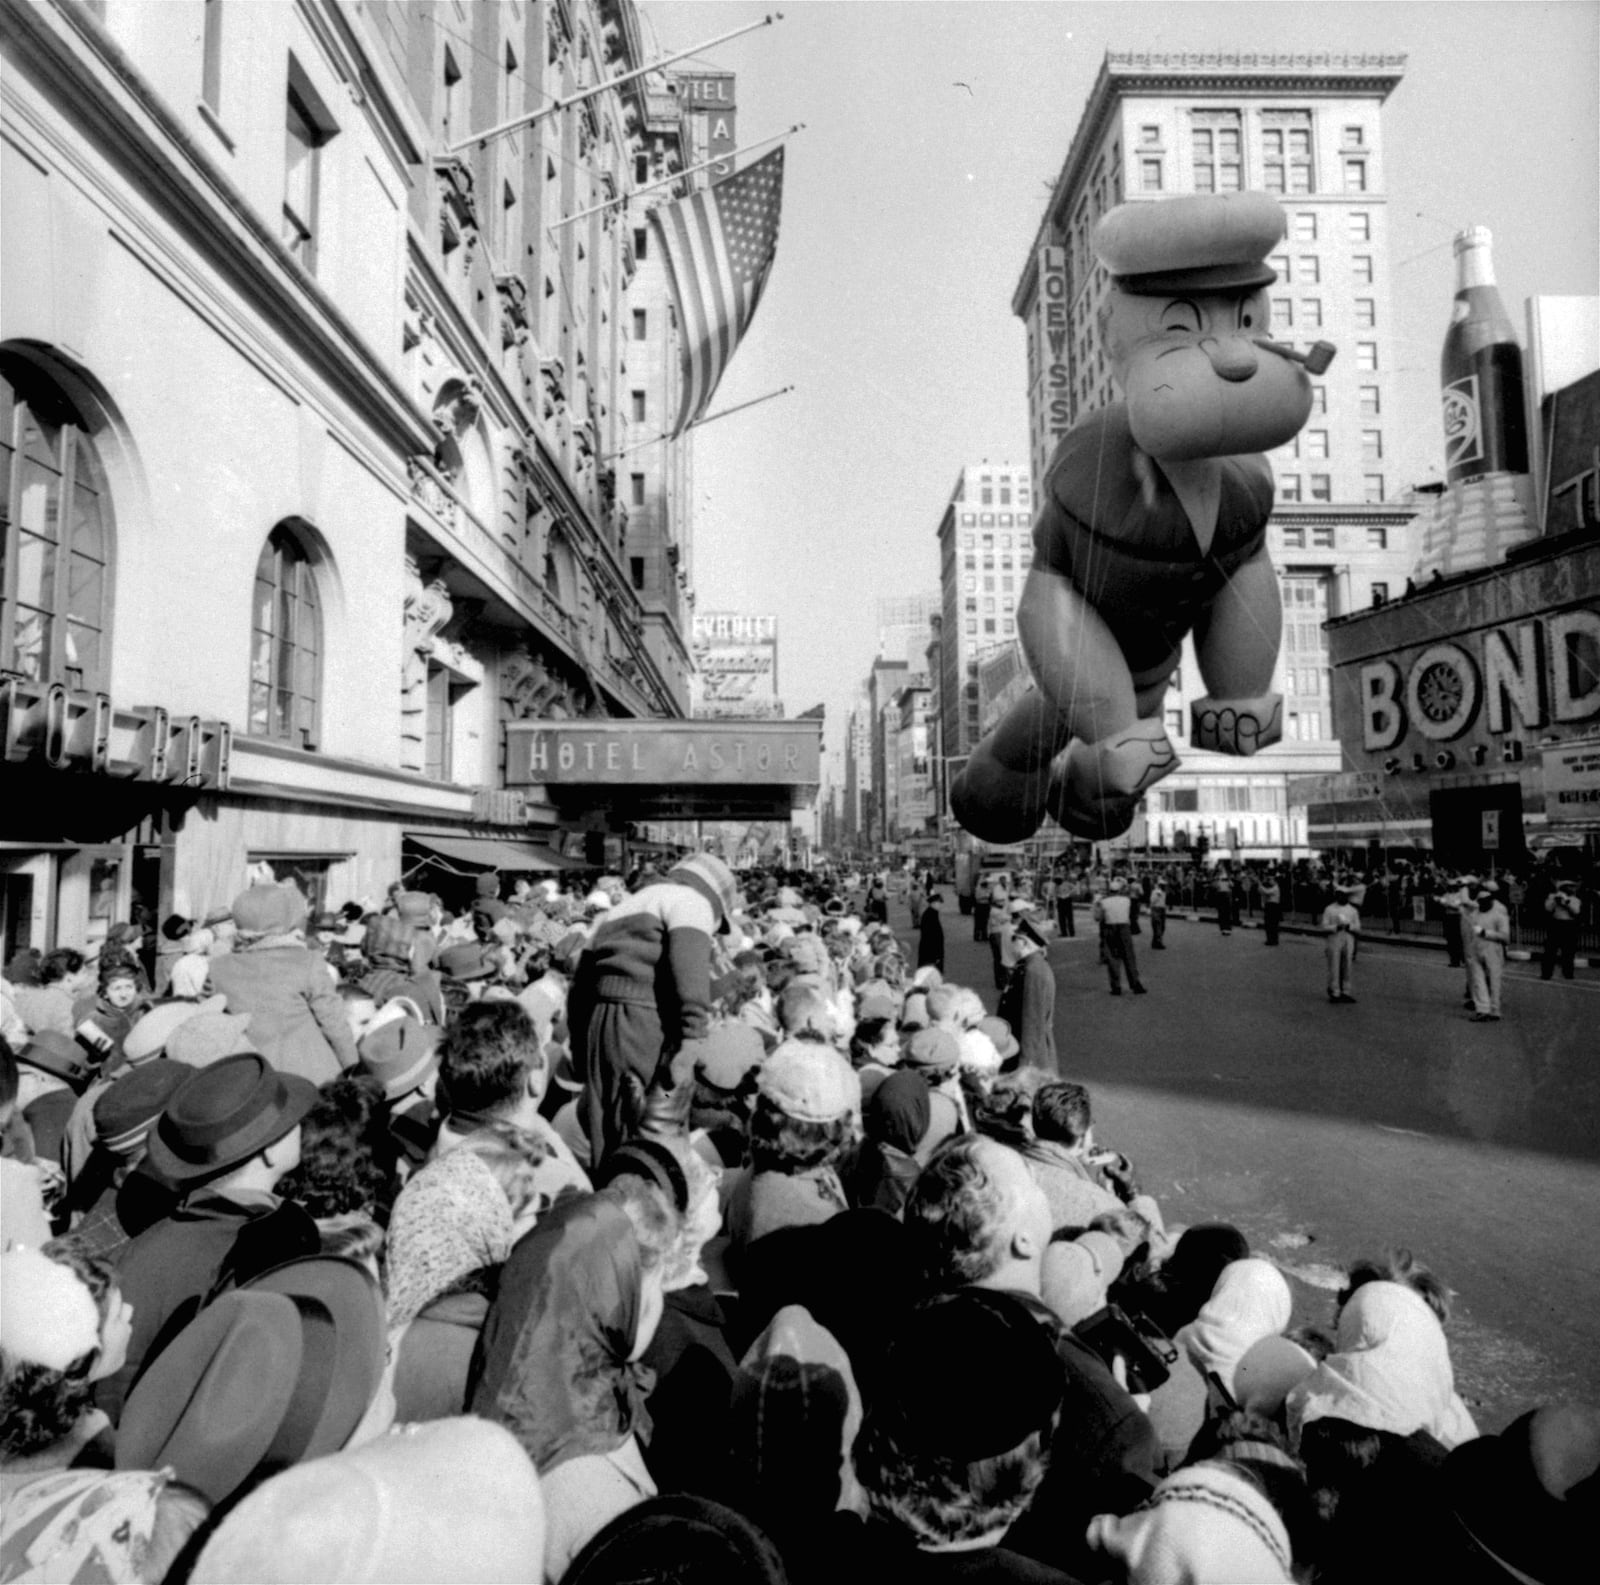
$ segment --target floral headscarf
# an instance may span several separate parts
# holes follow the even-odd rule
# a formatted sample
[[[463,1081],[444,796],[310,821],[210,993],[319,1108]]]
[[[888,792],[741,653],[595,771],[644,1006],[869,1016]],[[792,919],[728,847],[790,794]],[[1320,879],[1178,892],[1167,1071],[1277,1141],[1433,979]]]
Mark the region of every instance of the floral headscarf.
[[[642,1312],[643,1261],[631,1222],[621,1206],[599,1195],[561,1201],[514,1247],[503,1269],[499,1293],[484,1323],[480,1374],[471,1396],[470,1411],[505,1425],[519,1440],[541,1474],[578,1455],[610,1453],[635,1434],[646,1440],[650,1422],[644,1403],[655,1373],[630,1360]]]
[[[1479,1435],[1469,1412],[1455,1391],[1446,1338],[1437,1317],[1418,1293],[1399,1283],[1376,1281],[1360,1286],[1339,1314],[1335,1351],[1288,1394],[1287,1405],[1289,1429],[1297,1445],[1304,1425],[1317,1418],[1336,1417],[1370,1429],[1406,1436],[1424,1429],[1449,1449]]]

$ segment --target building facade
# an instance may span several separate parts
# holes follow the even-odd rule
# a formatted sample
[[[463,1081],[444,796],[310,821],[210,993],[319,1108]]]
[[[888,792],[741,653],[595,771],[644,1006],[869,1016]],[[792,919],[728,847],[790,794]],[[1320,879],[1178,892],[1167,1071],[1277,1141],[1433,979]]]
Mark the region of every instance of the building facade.
[[[1279,490],[1268,539],[1284,599],[1284,637],[1274,686],[1284,694],[1284,741],[1246,761],[1188,748],[1189,705],[1205,693],[1189,641],[1165,705],[1166,726],[1184,764],[1152,789],[1130,839],[1165,847],[1192,844],[1203,832],[1213,847],[1263,857],[1306,845],[1305,813],[1288,806],[1288,776],[1341,769],[1331,710],[1331,663],[1322,623],[1400,595],[1415,560],[1412,499],[1397,472],[1391,386],[1400,347],[1391,309],[1382,107],[1405,71],[1399,54],[1108,53],[1087,103],[1013,297],[1013,309],[1027,327],[1030,452],[1035,490],[1059,438],[1085,414],[1119,397],[1095,327],[1111,281],[1091,249],[1095,224],[1113,206],[1187,193],[1263,190],[1276,194],[1288,214],[1288,236],[1273,258],[1273,335],[1304,349],[1320,339],[1334,342],[1339,356],[1313,384],[1313,415],[1294,441],[1270,455]]]
[[[0,840],[6,945],[96,941],[110,920],[226,906],[254,863],[301,882],[316,904],[378,899],[393,880],[433,863],[464,877],[485,839],[560,848],[579,824],[536,788],[504,790],[505,726],[526,718],[683,716],[689,694],[687,448],[655,441],[676,404],[677,348],[664,275],[649,266],[643,206],[610,202],[682,166],[682,114],[660,75],[604,86],[645,61],[631,0],[244,4],[226,0],[4,0],[0,90],[5,248],[0,333],[6,587],[0,644],[6,740]],[[531,124],[478,142],[474,134],[568,99]]]
[[[978,674],[981,656],[1015,642],[1015,607],[1032,560],[1031,527],[1035,486],[1027,467],[983,462],[962,468],[938,525],[941,602],[939,677],[940,734],[946,763],[966,757],[982,735]]]

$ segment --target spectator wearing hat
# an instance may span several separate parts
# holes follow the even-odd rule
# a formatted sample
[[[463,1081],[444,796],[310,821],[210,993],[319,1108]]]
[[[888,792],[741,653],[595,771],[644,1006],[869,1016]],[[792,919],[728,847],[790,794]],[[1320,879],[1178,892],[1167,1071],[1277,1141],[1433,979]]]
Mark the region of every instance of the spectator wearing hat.
[[[119,1261],[118,1281],[135,1314],[127,1364],[101,1384],[99,1403],[116,1420],[131,1384],[161,1338],[192,1314],[221,1280],[242,1280],[279,1263],[318,1250],[316,1224],[304,1210],[274,1194],[279,1179],[299,1162],[301,1121],[317,1102],[317,1088],[302,1077],[278,1072],[258,1052],[228,1056],[195,1074],[175,1092],[148,1136],[146,1165],[180,1195],[173,1211],[136,1236]]]
[[[1501,995],[1511,930],[1509,914],[1501,899],[1499,883],[1491,879],[1482,884],[1476,900],[1476,912],[1464,918],[1464,946],[1468,956],[1474,1010],[1472,1021],[1499,1021],[1501,1017]]]
[[[435,1099],[439,1068],[437,1049],[443,1031],[404,1014],[375,1021],[357,1044],[361,1068],[381,1086],[388,1131],[402,1160],[413,1170],[427,1160],[439,1133],[440,1115]]]
[[[54,1195],[59,1182],[47,1164],[34,1159],[29,1129],[17,1110],[21,1071],[9,1044],[0,1038],[0,1250],[19,1243],[38,1248],[50,1239],[52,1231],[45,1203],[47,1186]]]
[[[699,853],[677,863],[664,880],[642,887],[605,912],[579,960],[567,1007],[574,1059],[584,1083],[584,1116],[593,1161],[636,1130],[647,1093],[685,1041],[704,1034],[710,1019],[712,937],[727,930],[739,899],[733,873],[713,854]]]
[[[889,1072],[868,1097],[864,1105],[863,1141],[857,1156],[852,1182],[853,1201],[857,1206],[874,1207],[898,1217],[932,1147],[926,1143],[931,1121],[931,1092],[921,1073]]]
[[[89,1145],[82,1151],[80,1168],[71,1176],[65,1206],[71,1220],[70,1235],[73,1246],[101,1259],[118,1260],[135,1230],[123,1221],[124,1210],[132,1223],[140,1212],[140,1202],[154,1214],[165,1213],[164,1195],[148,1176],[137,1180],[134,1173],[145,1158],[148,1134],[176,1093],[193,1074],[191,1067],[161,1057],[124,1069],[120,1075],[88,1091],[82,1099],[89,1102]],[[127,1206],[120,1205],[125,1186],[132,1181]]]
[[[1121,876],[1112,876],[1107,884],[1107,890],[1094,901],[1092,915],[1099,927],[1102,953],[1110,981],[1110,993],[1114,996],[1122,995],[1122,974],[1125,969],[1129,985],[1134,994],[1144,994],[1146,990],[1139,973],[1132,935],[1132,903],[1127,894],[1127,883]]]
[[[122,1366],[130,1334],[131,1314],[114,1281],[112,1267],[73,1248],[56,1246],[47,1251],[20,1247],[0,1254],[0,1468],[9,1476],[66,1468],[110,1428],[108,1419],[93,1404],[94,1384]]]
[[[945,963],[945,941],[940,909],[942,899],[938,891],[929,891],[924,898],[922,908],[916,916],[919,933],[916,966],[919,970],[931,966],[943,974]]]
[[[318,1084],[357,1062],[355,1043],[346,1015],[322,959],[304,944],[303,927],[307,912],[305,899],[296,886],[287,885],[253,885],[233,901],[232,914],[237,930],[236,951],[211,963],[212,988],[226,996],[229,1012],[249,1015],[251,1040],[278,1070]]]
[[[35,1033],[15,1056],[20,1070],[16,1112],[31,1134],[33,1155],[60,1168],[63,1164],[63,1147],[69,1120],[78,1100],[96,1074],[82,1045],[69,1035],[52,1029]]]
[[[733,1187],[728,1208],[728,1228],[733,1251],[740,1252],[776,1228],[823,1222],[849,1206],[840,1174],[856,1136],[861,1107],[860,1083],[844,1056],[818,1041],[785,1040],[765,1061],[758,1073],[756,1098],[750,1125],[750,1168]]]
[[[1355,946],[1361,923],[1359,913],[1350,901],[1350,888],[1340,884],[1334,888],[1334,897],[1324,909],[1318,924],[1324,933],[1327,970],[1327,996],[1330,1003],[1352,1003],[1356,1000],[1350,992]]]
[[[381,1006],[393,998],[405,998],[416,1005],[424,1022],[439,1027],[445,1022],[445,1009],[440,977],[431,966],[433,945],[412,925],[399,918],[382,915],[370,920],[363,935],[362,954],[369,967],[359,985]]]
[[[379,1285],[363,1265],[343,1259],[312,1256],[285,1262],[212,1300],[154,1357],[131,1391],[118,1426],[115,1462],[120,1470],[168,1468],[215,1505],[229,1504],[281,1468],[335,1453],[361,1429],[382,1430],[368,1418],[382,1379],[385,1353]]]
[[[1007,1023],[1020,1048],[1020,1065],[1054,1075],[1060,1070],[1055,1038],[1056,983],[1048,961],[1044,934],[1029,915],[1020,916],[1013,936],[1013,965],[999,999],[999,1016]]]
[[[918,1582],[962,1579],[1070,1581],[1071,1576],[1010,1551],[1008,1530],[1040,1492],[1065,1404],[1062,1373],[1047,1335],[1020,1300],[1008,1294],[967,1289],[932,1300],[908,1316],[889,1346],[881,1384],[871,1400],[854,1457],[872,1518],[863,1547],[869,1576]],[[982,1369],[950,1368],[958,1360],[984,1361]]]
[[[115,1065],[121,1060],[123,1043],[147,1005],[141,988],[142,971],[135,960],[121,959],[101,963],[97,994],[80,999],[73,1007],[74,1033],[97,1065]]]
[[[251,1585],[290,1580],[385,1581],[414,1580],[535,1581],[544,1577],[544,1507],[537,1476],[527,1456],[507,1430],[477,1417],[458,1416],[408,1426],[405,1433],[363,1442],[273,1475],[231,1510],[204,1546],[192,1577],[200,1585]]]
[[[1073,1433],[1060,1444],[1036,1497],[1007,1536],[1008,1545],[1040,1561],[1093,1579],[1083,1539],[1089,1521],[1097,1512],[1125,1513],[1149,1495],[1155,1484],[1159,1446],[1152,1426],[1103,1362],[1068,1330],[1042,1300],[1042,1273],[1052,1232],[1049,1204],[1018,1152],[979,1135],[947,1141],[930,1159],[907,1202],[905,1220],[932,1291],[950,1293],[970,1288],[1007,1292],[1024,1306],[1052,1342],[1063,1375],[1063,1422]],[[929,1393],[930,1408],[940,1395]]]

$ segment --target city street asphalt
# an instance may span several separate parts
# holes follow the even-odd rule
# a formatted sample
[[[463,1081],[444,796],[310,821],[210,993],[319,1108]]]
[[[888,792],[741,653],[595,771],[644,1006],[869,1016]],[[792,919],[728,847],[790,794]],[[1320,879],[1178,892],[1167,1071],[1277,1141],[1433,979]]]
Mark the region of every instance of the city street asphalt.
[[[1149,996],[1111,998],[1086,904],[1078,906],[1076,939],[1052,939],[1047,953],[1057,981],[1056,1035],[1063,1074],[1090,1087],[1098,1140],[1126,1152],[1171,1225],[1230,1220],[1292,1279],[1298,1321],[1332,1328],[1336,1293],[1349,1262],[1402,1245],[1435,1270],[1456,1293],[1449,1332],[1458,1388],[1484,1430],[1497,1430],[1534,1403],[1561,1398],[1600,1399],[1600,970],[1580,968],[1574,981],[1541,981],[1536,962],[1508,965],[1501,1023],[1473,1023],[1462,1005],[1464,973],[1439,953],[1365,937],[1354,969],[1354,1005],[1328,1003],[1321,940],[1295,934],[1268,948],[1259,929],[1239,928],[1224,937],[1213,921],[1171,920],[1164,952],[1151,952],[1147,927],[1136,943]],[[971,920],[944,908],[947,974],[996,1002],[989,951],[973,942]]]

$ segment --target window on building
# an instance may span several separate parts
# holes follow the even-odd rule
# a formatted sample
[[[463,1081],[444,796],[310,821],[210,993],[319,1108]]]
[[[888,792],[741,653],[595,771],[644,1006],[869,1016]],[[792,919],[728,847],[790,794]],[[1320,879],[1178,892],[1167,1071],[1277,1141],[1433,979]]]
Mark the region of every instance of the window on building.
[[[1181,707],[1164,709],[1164,724],[1169,737],[1183,737],[1184,713]]]
[[[1271,301],[1271,316],[1274,327],[1292,328],[1294,323],[1293,300],[1287,297],[1273,297]]]
[[[636,472],[630,475],[630,503],[636,507],[641,507],[645,504],[646,496],[646,477],[644,473]]]
[[[968,636],[976,636],[978,629],[978,619],[975,617],[968,617],[965,621],[965,631]]]
[[[1304,549],[1306,541],[1305,528],[1303,524],[1286,524],[1282,526],[1283,543],[1286,549]],[[1295,487],[1294,501],[1300,501],[1300,482],[1297,477],[1294,481]]]
[[[464,91],[461,86],[462,76],[457,60],[448,45],[442,51],[441,90],[439,98],[441,142],[445,146],[469,130],[459,123],[464,107]]]
[[[648,339],[648,311],[644,309],[635,309],[632,313],[633,337],[634,341],[643,341]]]
[[[201,99],[212,112],[220,114],[222,65],[223,0],[204,0],[202,27],[202,76]]]
[[[1375,300],[1371,298],[1356,298],[1354,304],[1354,313],[1355,323],[1358,328],[1373,328],[1376,322],[1375,307]]]
[[[1193,167],[1195,190],[1199,192],[1236,191],[1242,186],[1242,160],[1240,118],[1238,111],[1218,110],[1199,110],[1191,113],[1190,149]]]
[[[984,618],[983,629],[986,634],[994,634],[996,631],[996,621],[992,618]]]
[[[303,542],[289,526],[280,524],[268,537],[257,565],[254,590],[248,728],[252,735],[273,738],[304,748],[317,747],[321,681],[322,627],[315,569]]]
[[[1358,393],[1360,417],[1375,417],[1380,415],[1380,388],[1375,385],[1364,385],[1359,387]]]
[[[107,686],[106,632],[111,606],[113,527],[110,494],[89,425],[52,381],[23,359],[0,355],[0,633],[0,674],[92,692]]]
[[[1364,129],[1359,125],[1344,125],[1342,136],[1343,147],[1351,148],[1360,148],[1364,146]]]
[[[1015,625],[1013,617],[1007,617],[1002,619],[1001,630],[1003,635],[1008,636],[1014,636],[1015,632]]]
[[[1368,212],[1354,211],[1347,216],[1347,234],[1350,241],[1363,243],[1371,241],[1371,216]]]
[[[1278,480],[1280,501],[1292,503],[1299,502],[1302,498],[1302,480],[1297,473],[1280,474]]]
[[[1363,429],[1361,433],[1361,455],[1363,461],[1381,460],[1383,456],[1382,430],[1376,429]]]
[[[1140,163],[1141,187],[1147,191],[1158,191],[1163,189],[1163,161],[1158,158],[1142,158]]]
[[[1352,270],[1354,279],[1357,284],[1372,284],[1374,277],[1374,262],[1371,255],[1355,255],[1352,260]]]
[[[1297,271],[1297,277],[1302,284],[1320,284],[1320,259],[1312,254],[1299,257]]]
[[[1331,500],[1331,480],[1328,474],[1312,474],[1309,478],[1309,500],[1316,502],[1326,502]],[[1321,543],[1314,536],[1314,543]]]
[[[1347,157],[1343,158],[1344,191],[1348,193],[1366,192],[1368,188],[1368,161],[1363,157]]]
[[[1269,257],[1268,264],[1275,272],[1280,283],[1287,284],[1291,281],[1291,263],[1290,256],[1286,254],[1274,254]]]
[[[1327,411],[1327,394],[1326,387],[1321,385],[1312,385],[1312,415],[1325,415]]]
[[[1145,124],[1140,127],[1140,143],[1144,146],[1161,146],[1161,129],[1159,125],[1151,124]]]
[[[1300,322],[1303,328],[1320,328],[1323,323],[1323,306],[1320,298],[1307,298],[1300,301]]]
[[[633,252],[636,261],[643,261],[647,256],[648,229],[642,227],[633,229]]]
[[[1371,602],[1373,606],[1381,606],[1387,603],[1389,596],[1389,587],[1387,581],[1374,581],[1371,586]]]
[[[964,601],[964,611],[975,615],[978,609],[977,600],[974,598],[969,598]]]
[[[1356,366],[1359,372],[1378,372],[1378,351],[1376,343],[1370,342],[1358,342],[1356,349]]]
[[[1329,432],[1324,429],[1306,429],[1302,434],[1305,457],[1315,460],[1326,459],[1329,455]]]
[[[980,491],[980,506],[993,506],[993,491],[992,487],[988,485],[983,485]]]
[[[645,421],[647,416],[647,396],[644,390],[636,389],[631,391],[631,418],[633,422],[641,423]]]
[[[446,781],[452,778],[453,764],[454,712],[457,701],[468,689],[457,683],[448,669],[430,661],[428,668],[425,708],[424,749],[424,773],[435,780]]]
[[[1311,530],[1311,544],[1313,548],[1333,548],[1335,543],[1335,531],[1331,524],[1313,524]],[[1323,475],[1311,475],[1311,497],[1313,501],[1326,501],[1331,499],[1328,477]]]
[[[1385,485],[1384,476],[1380,473],[1368,473],[1363,475],[1364,500],[1369,503],[1377,503],[1385,500]],[[1387,549],[1387,528],[1369,528],[1369,544],[1381,549]]]
[[[285,171],[281,239],[291,254],[306,270],[315,273],[316,263],[321,150],[332,134],[324,119],[318,116],[309,92],[296,85],[297,70],[291,65],[291,77],[286,96]]]
[[[1011,505],[1012,495],[1010,485],[1002,484],[1000,487],[999,504],[1003,506]]]
[[[1297,212],[1293,217],[1292,235],[1296,242],[1315,242],[1318,237],[1318,219],[1315,212]]]
[[[640,556],[629,557],[630,580],[632,588],[637,591],[645,589],[645,559]]]
[[[649,181],[650,173],[650,162],[648,153],[636,153],[634,157],[633,173],[635,185],[644,185]]]

